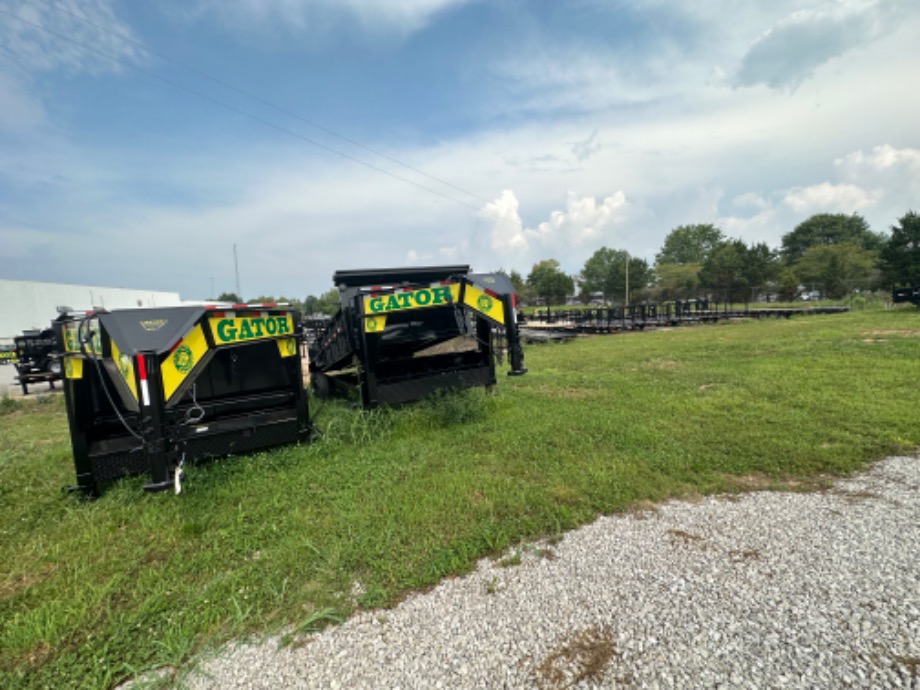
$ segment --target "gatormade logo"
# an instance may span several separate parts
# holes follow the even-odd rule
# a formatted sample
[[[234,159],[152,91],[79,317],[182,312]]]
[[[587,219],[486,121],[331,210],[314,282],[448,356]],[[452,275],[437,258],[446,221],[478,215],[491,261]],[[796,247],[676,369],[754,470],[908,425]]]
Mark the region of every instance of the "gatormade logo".
[[[146,331],[152,332],[160,329],[169,322],[167,319],[156,319],[154,320],[144,320],[139,322],[142,328]]]
[[[188,346],[184,344],[175,350],[172,357],[173,364],[178,371],[184,374],[189,372],[192,368],[194,364],[194,355],[192,351]]]
[[[378,323],[377,319],[373,317],[366,318],[366,331],[376,331],[378,327]]]
[[[477,305],[478,309],[484,312],[489,312],[493,306],[493,302],[492,298],[487,295],[483,294],[478,297],[477,301]]]

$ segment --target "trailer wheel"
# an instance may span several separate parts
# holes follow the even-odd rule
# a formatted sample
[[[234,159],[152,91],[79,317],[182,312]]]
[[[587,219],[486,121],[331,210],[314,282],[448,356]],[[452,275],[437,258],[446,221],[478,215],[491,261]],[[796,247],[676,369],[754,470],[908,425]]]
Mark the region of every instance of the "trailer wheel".
[[[60,376],[62,371],[61,361],[58,359],[50,359],[46,365],[46,371],[56,376]]]
[[[328,376],[320,372],[313,372],[311,375],[311,380],[315,394],[321,399],[325,400],[330,398],[331,390],[330,382]]]

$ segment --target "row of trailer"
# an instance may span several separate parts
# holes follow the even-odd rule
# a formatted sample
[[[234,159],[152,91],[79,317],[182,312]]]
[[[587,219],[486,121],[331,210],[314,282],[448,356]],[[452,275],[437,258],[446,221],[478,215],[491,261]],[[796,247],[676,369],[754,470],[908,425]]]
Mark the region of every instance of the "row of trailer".
[[[750,308],[727,304],[718,304],[705,299],[671,302],[660,304],[646,303],[612,307],[578,309],[538,309],[520,325],[530,331],[567,333],[612,333],[650,328],[672,327],[689,324],[712,323],[724,320],[747,318],[787,318],[799,314],[828,314],[845,312],[849,307],[779,308]]]
[[[306,381],[319,398],[341,396],[366,409],[415,401],[438,391],[495,386],[498,364],[507,363],[508,376],[525,374],[522,338],[544,328],[543,333],[611,332],[739,317],[788,316],[801,310],[735,310],[703,300],[575,311],[538,311],[520,328],[513,286],[503,274],[473,273],[467,265],[339,271],[332,276],[341,302],[333,318],[304,323],[299,312],[283,304],[227,304],[60,313],[40,343],[53,351],[39,366],[42,371],[62,373],[76,476],[76,490],[96,496],[104,484],[125,476],[146,475],[146,490],[180,489],[186,462],[251,452],[281,445],[309,441],[312,436]],[[894,300],[920,302],[920,289],[896,292]]]
[[[496,274],[473,274],[467,266],[339,271],[333,277],[340,296],[340,308],[331,320],[305,330],[300,313],[282,304],[225,304],[62,313],[53,323],[61,366],[76,475],[76,489],[95,496],[104,484],[124,476],[145,475],[147,490],[181,489],[184,464],[197,460],[251,452],[280,445],[310,441],[312,429],[305,383],[308,377],[319,397],[346,396],[365,408],[419,400],[438,390],[496,385],[496,361],[508,361],[510,375],[526,373],[516,320],[514,291],[506,277]]]

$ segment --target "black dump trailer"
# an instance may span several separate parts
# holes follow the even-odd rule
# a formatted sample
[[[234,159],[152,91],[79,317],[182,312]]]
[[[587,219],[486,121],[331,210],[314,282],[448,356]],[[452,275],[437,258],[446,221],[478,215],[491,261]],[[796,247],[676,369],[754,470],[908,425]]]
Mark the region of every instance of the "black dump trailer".
[[[332,278],[340,293],[340,309],[321,330],[308,336],[311,384],[320,397],[338,394],[357,398],[365,409],[384,404],[399,404],[424,398],[435,391],[495,385],[495,360],[507,356],[512,376],[526,373],[516,320],[514,290],[508,278],[500,274],[473,274],[467,265],[337,271]]]
[[[912,303],[920,308],[920,286],[914,286],[909,288],[896,288],[892,290],[892,299],[893,303]]]
[[[88,495],[98,495],[100,484],[128,475],[149,475],[148,490],[180,489],[183,462],[243,453],[304,440],[309,432],[308,409],[302,374],[299,312],[277,306],[236,305],[232,308],[195,306],[132,309],[62,314],[54,323],[63,356],[65,394],[78,488]]]
[[[14,365],[17,372],[17,380],[21,387],[23,395],[27,395],[29,391],[29,386],[41,382],[45,382],[49,384],[50,389],[54,389],[55,382],[61,380],[61,364],[58,352],[58,343],[53,328],[41,330],[37,329],[25,330],[21,335],[14,337],[15,352]]]

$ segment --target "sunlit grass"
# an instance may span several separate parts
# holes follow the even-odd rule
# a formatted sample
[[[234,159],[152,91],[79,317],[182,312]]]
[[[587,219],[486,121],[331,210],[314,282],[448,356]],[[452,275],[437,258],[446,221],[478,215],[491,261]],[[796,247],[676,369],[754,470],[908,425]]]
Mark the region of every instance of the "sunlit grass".
[[[364,414],[337,403],[325,405],[315,423],[323,433],[319,442],[190,467],[182,496],[142,493],[143,477],[111,484],[98,501],[87,502],[60,490],[74,481],[65,411],[58,397],[44,403],[0,402],[0,687],[107,687],[148,668],[182,669],[203,649],[239,635],[282,630],[295,635],[341,619],[357,606],[383,606],[397,601],[405,592],[469,570],[481,557],[583,524],[596,516],[671,497],[752,487],[820,486],[829,475],[850,473],[871,460],[919,446],[920,311],[911,308],[630,333],[527,347],[527,376],[502,379],[492,395],[476,390],[416,405]]]

